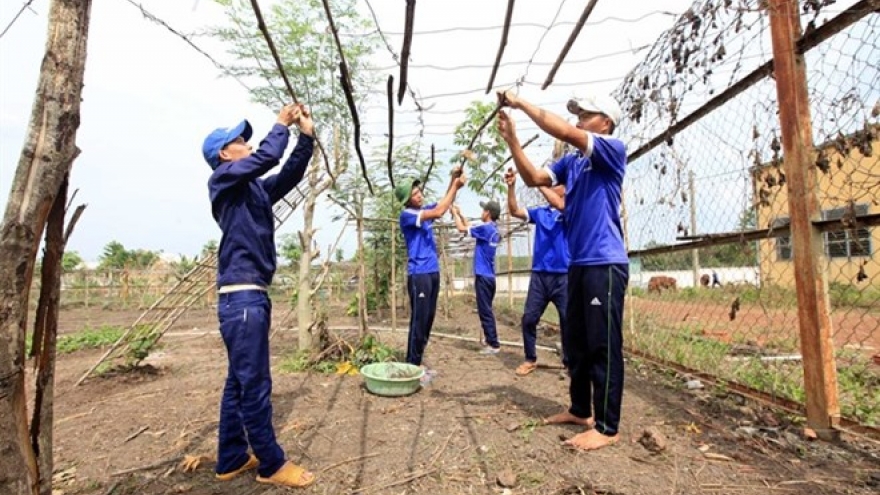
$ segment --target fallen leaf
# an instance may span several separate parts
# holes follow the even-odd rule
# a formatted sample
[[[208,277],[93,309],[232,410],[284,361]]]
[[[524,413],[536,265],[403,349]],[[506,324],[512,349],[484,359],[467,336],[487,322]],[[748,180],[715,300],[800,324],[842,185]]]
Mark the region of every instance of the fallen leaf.
[[[357,368],[349,361],[345,361],[336,365],[336,374],[341,374],[350,375],[353,368],[357,374]]]
[[[702,430],[693,422],[683,426],[686,432],[696,434],[701,434]]]

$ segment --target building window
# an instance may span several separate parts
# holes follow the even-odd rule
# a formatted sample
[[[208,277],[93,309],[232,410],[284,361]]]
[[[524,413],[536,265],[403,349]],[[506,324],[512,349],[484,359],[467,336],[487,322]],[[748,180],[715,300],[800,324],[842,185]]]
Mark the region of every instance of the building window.
[[[830,258],[866,257],[871,255],[871,231],[867,228],[858,228],[842,231],[825,233],[825,245],[826,255]],[[847,212],[848,208],[836,208],[823,211],[822,215],[824,220],[838,220],[844,217]],[[859,216],[868,214],[868,204],[855,205],[855,214]]]
[[[791,260],[792,258],[792,249],[790,236],[782,236],[776,238],[776,252],[778,261]],[[775,218],[771,227],[776,228],[783,227],[789,225],[790,221],[788,217]]]
[[[828,258],[870,257],[872,252],[871,237],[871,230],[867,228],[858,228],[849,230],[824,233],[825,254]],[[791,260],[793,254],[790,236],[776,237],[776,252],[778,261]],[[822,218],[826,220],[839,220],[845,216],[848,208],[836,208],[822,211]],[[781,217],[774,220],[772,224],[773,228],[787,226],[790,222],[789,217]],[[857,216],[868,215],[868,204],[855,205],[855,212]]]

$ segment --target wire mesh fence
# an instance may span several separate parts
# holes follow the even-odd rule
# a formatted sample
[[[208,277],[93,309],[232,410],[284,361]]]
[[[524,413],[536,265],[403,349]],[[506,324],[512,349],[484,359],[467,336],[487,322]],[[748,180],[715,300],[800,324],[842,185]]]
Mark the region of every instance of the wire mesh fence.
[[[625,222],[632,263],[626,342],[631,351],[739,386],[801,410],[806,396],[798,316],[798,292],[790,227],[789,199],[783,151],[767,1],[696,2],[629,75],[616,93],[629,117],[619,131],[631,150],[625,193]],[[874,362],[880,361],[880,263],[877,258],[880,229],[874,228],[880,208],[880,35],[876,2],[831,2],[801,1],[801,25],[805,27],[796,49],[805,57],[814,147],[811,166],[816,167],[817,227],[823,231],[818,256],[827,279],[840,411],[843,417],[865,427],[880,425],[880,374]]]

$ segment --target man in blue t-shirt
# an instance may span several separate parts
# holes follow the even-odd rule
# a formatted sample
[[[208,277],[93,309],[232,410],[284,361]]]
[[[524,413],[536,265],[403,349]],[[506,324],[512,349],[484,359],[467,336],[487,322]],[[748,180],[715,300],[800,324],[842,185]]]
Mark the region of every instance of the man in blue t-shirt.
[[[524,220],[535,225],[535,233],[532,268],[522,320],[522,328],[525,360],[514,372],[519,376],[526,376],[537,368],[536,342],[537,338],[537,324],[551,301],[559,314],[560,332],[564,339],[566,321],[567,277],[569,258],[568,248],[564,235],[562,211],[564,207],[564,189],[561,185],[554,188],[542,187],[537,188],[548,201],[548,205],[527,209],[519,207],[515,193],[516,175],[511,169],[504,176],[508,189],[507,201],[509,213],[514,217]],[[562,359],[564,365],[568,365],[563,346]]]
[[[496,327],[496,323],[492,306],[496,290],[495,269],[495,259],[497,247],[500,241],[496,222],[500,215],[500,205],[495,201],[490,200],[486,202],[479,202],[482,209],[481,218],[482,224],[472,227],[469,222],[461,213],[457,205],[453,207],[452,211],[456,226],[459,232],[465,233],[476,240],[475,254],[473,263],[475,280],[475,288],[478,312],[486,344],[480,352],[489,355],[499,354],[500,350]]]
[[[525,183],[531,187],[565,185],[565,207],[563,215],[571,260],[568,275],[567,325],[563,346],[569,360],[571,405],[569,409],[546,419],[546,423],[571,423],[584,426],[588,429],[565,442],[581,450],[595,450],[617,442],[624,381],[622,322],[625,290],[628,280],[628,255],[624,244],[620,213],[622,187],[626,164],[626,151],[623,142],[611,136],[622,115],[619,104],[610,96],[594,96],[570,100],[566,109],[578,117],[576,125],[509,92],[499,93],[500,103],[521,110],[545,132],[575,148],[576,152],[567,154],[545,169],[537,169],[525,155],[517,137],[513,119],[504,110],[498,113],[498,129],[509,146],[515,164]]]
[[[455,167],[446,194],[438,203],[425,205],[421,182],[417,179],[404,181],[395,187],[394,196],[399,205],[404,207],[398,220],[406,243],[408,257],[408,270],[407,287],[411,309],[406,362],[426,368],[423,364],[423,354],[428,342],[435,315],[439,290],[439,265],[436,246],[433,234],[433,222],[447,212],[454,201],[457,193],[465,184],[465,178],[460,167]],[[426,373],[424,382],[430,381],[431,373]]]
[[[306,487],[315,481],[313,474],[285,459],[285,454],[277,442],[272,422],[271,392],[272,388],[269,353],[269,331],[271,324],[271,305],[268,289],[276,269],[275,224],[272,206],[290,192],[302,179],[313,153],[314,125],[308,112],[300,105],[290,104],[281,110],[273,127],[255,151],[247,142],[253,133],[247,119],[232,128],[217,128],[207,136],[202,145],[203,156],[213,171],[208,182],[212,213],[222,232],[218,253],[218,315],[221,335],[228,354],[228,370],[220,408],[216,479],[228,481],[249,470],[257,468],[257,482],[290,487]],[[296,146],[278,174],[262,177],[278,164],[289,143],[289,126],[297,124],[300,131]]]

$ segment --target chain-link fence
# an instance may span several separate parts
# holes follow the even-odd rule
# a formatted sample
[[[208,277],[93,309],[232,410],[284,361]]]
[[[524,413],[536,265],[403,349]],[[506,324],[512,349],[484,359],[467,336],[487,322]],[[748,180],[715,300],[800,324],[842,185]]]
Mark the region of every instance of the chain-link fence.
[[[632,352],[690,370],[802,411],[806,398],[803,360],[812,357],[802,350],[793,238],[777,91],[774,75],[770,22],[772,2],[750,0],[706,1],[696,2],[656,44],[616,91],[628,117],[617,132],[627,140],[630,160],[625,188],[624,217],[632,263],[626,342]],[[814,253],[827,277],[834,364],[837,371],[837,397],[843,418],[855,425],[876,427],[880,422],[880,267],[877,257],[880,229],[875,227],[880,209],[880,23],[877,1],[843,2],[800,1],[802,33],[795,50],[804,55],[814,146],[810,149],[818,206],[813,225],[823,232]],[[804,285],[818,282],[808,277],[799,277]]]

